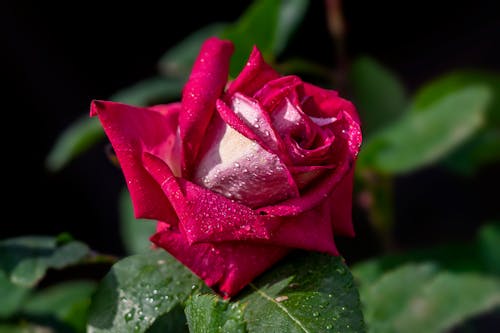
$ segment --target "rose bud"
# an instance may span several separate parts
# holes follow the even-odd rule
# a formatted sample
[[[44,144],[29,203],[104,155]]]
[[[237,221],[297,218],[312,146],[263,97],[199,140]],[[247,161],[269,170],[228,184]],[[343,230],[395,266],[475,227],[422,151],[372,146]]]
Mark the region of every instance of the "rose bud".
[[[170,253],[217,291],[227,297],[233,295],[294,248],[338,255],[333,235],[354,236],[351,218],[353,167],[361,142],[359,119],[352,103],[338,96],[337,92],[320,88],[304,82],[297,76],[282,76],[265,63],[258,49],[254,48],[243,70],[234,81],[227,83],[229,64],[234,45],[228,41],[211,38],[204,43],[183,91],[181,102],[144,108],[111,102],[93,101],[90,114],[98,116],[120,162],[132,199],[136,217],[158,220],[157,233],[150,238],[152,242]]]

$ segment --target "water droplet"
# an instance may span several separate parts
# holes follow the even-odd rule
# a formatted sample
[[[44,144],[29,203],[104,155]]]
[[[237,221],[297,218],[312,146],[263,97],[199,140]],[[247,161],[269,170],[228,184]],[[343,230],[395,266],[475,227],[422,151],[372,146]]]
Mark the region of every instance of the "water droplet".
[[[154,308],[154,312],[155,310],[157,312],[159,309],[158,305],[157,307],[156,305]]]
[[[270,135],[270,133],[267,129],[264,133],[264,137],[265,135],[266,137]]]
[[[341,309],[343,311],[347,310],[346,309],[346,307],[342,306]]]
[[[154,295],[158,294],[158,290],[156,289],[154,289],[153,292],[153,294],[156,294]]]
[[[236,162],[234,163],[234,167],[239,168],[240,166],[240,164]]]
[[[326,327],[327,330],[329,330],[333,328],[334,327],[330,324],[329,323]]]
[[[255,123],[257,124],[254,124],[254,127],[258,129],[260,127],[259,124]]]
[[[313,314],[313,317],[319,317],[320,313],[319,315],[319,312],[313,312],[312,316]]]
[[[345,274],[345,269],[341,267],[340,267],[336,269],[336,272],[340,274]]]
[[[193,290],[197,287],[194,283],[192,286],[191,286],[192,291]]]
[[[134,327],[134,332],[139,332],[141,328],[140,325],[136,324]]]
[[[328,297],[331,298],[334,296],[332,294],[328,294]]]
[[[135,311],[135,310],[133,307],[130,311],[125,314],[124,318],[126,322],[128,322],[133,319],[134,319]]]

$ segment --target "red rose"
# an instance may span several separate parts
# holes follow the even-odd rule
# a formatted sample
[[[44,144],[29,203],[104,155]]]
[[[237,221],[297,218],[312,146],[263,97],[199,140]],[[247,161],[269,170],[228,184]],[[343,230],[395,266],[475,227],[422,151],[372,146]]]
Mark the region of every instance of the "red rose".
[[[233,47],[230,42],[212,38],[204,43],[183,91],[181,103],[142,108],[111,102],[93,101],[90,115],[98,115],[119,159],[132,199],[136,216],[158,220],[157,232],[150,240],[169,252],[219,292],[230,297],[294,248],[325,252],[337,256],[333,234],[352,236],[351,203],[353,166],[361,141],[359,122],[354,105],[338,96],[337,92],[320,88],[304,82],[296,76],[281,76],[265,63],[259,51],[255,48],[240,75],[227,85],[229,62]]]

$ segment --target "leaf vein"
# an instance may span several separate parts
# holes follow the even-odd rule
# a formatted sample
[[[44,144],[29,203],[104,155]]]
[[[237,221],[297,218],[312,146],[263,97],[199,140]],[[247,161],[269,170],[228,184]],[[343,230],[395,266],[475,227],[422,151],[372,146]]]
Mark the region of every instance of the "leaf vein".
[[[281,304],[277,302],[271,297],[251,283],[250,286],[253,289],[261,296],[277,306],[280,309],[299,327],[305,332],[308,333],[312,333],[306,329],[299,320],[292,315],[288,310],[288,309]]]

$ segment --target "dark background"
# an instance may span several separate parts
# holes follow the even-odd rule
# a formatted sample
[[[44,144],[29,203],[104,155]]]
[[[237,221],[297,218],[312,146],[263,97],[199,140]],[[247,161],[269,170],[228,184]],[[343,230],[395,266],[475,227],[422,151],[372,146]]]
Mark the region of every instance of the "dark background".
[[[87,113],[91,99],[105,99],[118,90],[156,73],[156,61],[166,50],[191,32],[213,21],[235,21],[248,5],[249,1],[214,2],[166,1],[160,6],[147,1],[102,5],[84,1],[65,2],[57,5],[44,2],[3,2],[0,12],[0,42],[3,60],[5,95],[2,101],[2,170],[3,214],[0,238],[26,234],[57,234],[66,230],[98,251],[123,255],[117,225],[117,196],[124,183],[121,172],[109,163],[104,153],[105,142],[98,145],[59,173],[53,175],[44,168],[44,160],[59,134],[78,117]],[[497,71],[499,67],[499,14],[494,1],[454,2],[450,6],[437,1],[401,2],[346,1],[345,14],[348,27],[348,53],[352,57],[367,53],[393,70],[402,78],[410,91],[439,74],[458,68],[478,68]],[[500,184],[497,165],[485,168],[475,177],[468,179],[459,178],[439,168],[429,168],[399,179],[397,185],[397,237],[401,247],[424,245],[450,239],[464,239],[472,236],[480,223],[499,215],[498,201]],[[333,47],[327,32],[323,1],[312,1],[308,16],[293,40],[285,55],[306,57],[334,67]],[[356,220],[359,238],[347,241],[345,246],[358,248],[360,257],[370,255],[370,231],[361,220]]]

